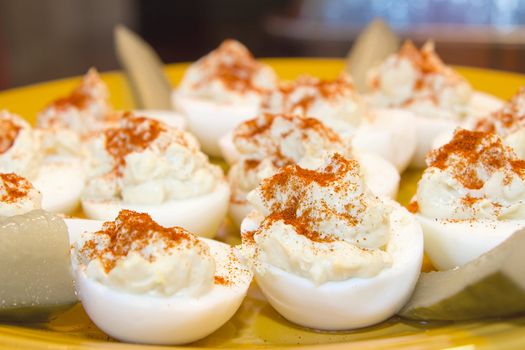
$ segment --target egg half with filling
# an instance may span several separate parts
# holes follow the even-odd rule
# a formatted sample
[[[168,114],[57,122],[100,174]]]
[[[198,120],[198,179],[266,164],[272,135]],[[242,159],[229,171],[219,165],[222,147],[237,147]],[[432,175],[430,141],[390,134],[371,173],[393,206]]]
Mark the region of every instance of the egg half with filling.
[[[39,113],[37,117],[37,127],[47,129],[66,129],[71,130],[80,135],[84,135],[90,132],[103,129],[112,115],[112,110],[109,100],[109,91],[106,85],[100,77],[96,69],[91,68],[71,93],[52,102]]]
[[[420,273],[423,253],[423,238],[420,226],[411,214],[393,201],[375,196],[368,190],[360,175],[358,161],[348,160],[337,154],[327,158],[324,164],[314,170],[304,169],[297,165],[286,166],[273,176],[262,181],[260,186],[247,196],[256,209],[242,222],[242,253],[254,269],[257,282],[270,304],[285,318],[302,326],[322,330],[347,330],[369,326],[385,320],[395,314],[406,302],[410,296]]]
[[[429,153],[427,160],[428,166],[419,182],[411,207],[422,227],[425,237],[425,250],[433,265],[440,270],[446,270],[463,265],[495,247],[520,228],[525,227],[525,161],[518,158],[511,148],[505,146],[497,135],[485,132],[458,129],[449,143]]]
[[[434,50],[434,46],[432,42],[427,43],[420,49],[416,48],[410,41],[406,41],[398,52],[390,56],[382,63],[369,72],[369,85],[370,93],[366,100],[374,106],[385,108],[401,108],[410,111],[416,115],[415,123],[417,135],[417,147],[411,165],[420,168],[425,167],[425,156],[432,147],[433,140],[441,133],[453,130],[469,117],[483,115],[501,107],[502,101],[495,97],[474,91],[468,82],[451,68],[444,64]]]
[[[86,313],[99,328],[112,337],[123,341],[152,344],[185,344],[205,337],[220,327],[232,317],[244,299],[253,275],[237,258],[232,247],[223,243],[199,237],[179,227],[166,228],[159,225],[146,214],[123,210],[114,221],[105,222],[99,231],[83,233],[74,246],[76,279],[79,296]]]
[[[251,53],[240,43],[234,40],[226,40],[216,49],[190,66],[173,95],[174,108],[186,117],[189,131],[197,137],[204,152],[212,156],[221,156],[218,140],[241,122],[254,117],[259,114],[263,97],[266,93],[276,85],[277,77],[270,67],[255,60]]]

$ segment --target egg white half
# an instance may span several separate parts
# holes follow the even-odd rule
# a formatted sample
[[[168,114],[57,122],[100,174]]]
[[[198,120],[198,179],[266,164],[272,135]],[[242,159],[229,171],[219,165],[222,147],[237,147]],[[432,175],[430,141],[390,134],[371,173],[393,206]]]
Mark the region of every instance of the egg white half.
[[[405,110],[392,108],[386,109],[378,109],[373,109],[373,119],[369,122],[365,123],[358,128],[352,136],[352,145],[356,151],[364,153],[371,153],[382,157],[391,163],[401,172],[407,167],[416,150],[417,140],[417,134],[415,116],[410,112]]]
[[[68,230],[69,238],[70,245],[74,244],[80,237],[83,232],[95,232],[100,230],[104,222],[100,220],[82,219],[78,218],[65,218],[64,221],[66,225]]]
[[[356,153],[355,158],[360,164],[364,179],[367,186],[371,191],[371,192],[380,197],[385,197],[395,199],[397,195],[400,181],[400,175],[394,165],[381,157],[377,155],[368,153]]]
[[[231,130],[220,138],[218,143],[221,151],[221,154],[225,161],[230,165],[234,164],[240,159],[240,155],[235,146],[233,142],[233,131]]]
[[[222,285],[214,284],[209,292],[196,298],[192,297],[158,297],[134,294],[108,287],[87,277],[82,268],[76,268],[76,275],[78,292],[84,309],[93,322],[102,330],[109,335],[122,341],[152,344],[184,344],[198,340],[214,332],[232,317],[243,301],[252,278],[251,273],[247,270],[235,279],[235,283],[230,285]],[[243,269],[238,260],[231,260],[231,247],[224,243],[202,238],[208,245],[216,263],[216,275],[227,276],[231,268],[238,268]]]
[[[40,191],[42,195],[42,209],[56,213],[71,214],[78,208],[80,200],[80,196],[85,184],[85,173],[81,160],[70,157],[49,157],[42,164],[37,175],[36,179],[32,181],[34,187]]]
[[[391,254],[393,262],[391,268],[386,268],[377,275],[370,278],[353,278],[342,281],[332,281],[317,286],[309,279],[295,275],[268,264],[264,265],[264,273],[256,272],[256,281],[271,305],[283,316],[290,321],[306,327],[323,330],[346,330],[369,326],[385,320],[399,311],[409,298],[419,277],[423,254],[423,236],[419,225],[413,216],[400,206],[396,204],[391,216],[392,235],[386,249]],[[258,226],[250,214],[240,227],[242,232],[252,230]]]
[[[497,97],[490,94],[478,91],[474,91],[469,102],[469,108],[472,115],[476,117],[485,116],[503,107],[506,102]]]
[[[219,144],[219,139],[234,128],[243,121],[254,118],[259,113],[259,106],[255,103],[221,103],[210,101],[203,99],[179,94],[175,91],[172,96],[172,100],[176,110],[180,111],[185,117],[188,125],[188,130],[197,137],[203,151],[212,156],[221,157],[221,152]]]
[[[415,122],[417,134],[417,145],[416,150],[410,164],[411,167],[416,168],[425,168],[426,166],[425,160],[426,156],[434,147],[434,141],[439,135],[446,134],[452,134],[455,129],[461,125],[458,122],[452,119],[432,118],[428,118],[420,115],[416,115]]]
[[[510,220],[506,221],[484,220],[472,220],[452,221],[430,218],[417,214],[416,218],[421,225],[423,230],[425,242],[425,251],[435,268],[439,270],[448,270],[465,264],[477,258],[498,245],[519,229],[525,227],[525,220]]]
[[[230,204],[228,214],[236,227],[240,227],[241,224],[243,220],[254,208],[249,202],[245,201],[243,202],[230,202]]]
[[[432,150],[437,149],[449,143],[453,138],[454,134],[454,130],[449,130],[444,132],[443,132],[436,136],[432,143],[431,151]],[[425,166],[426,168],[426,164],[425,162]]]
[[[139,212],[147,213],[159,224],[167,227],[176,226],[182,227],[189,231],[204,237],[213,237],[222,223],[227,213],[230,196],[230,190],[226,181],[221,181],[213,192],[196,197],[180,200],[171,200],[159,205],[135,205],[122,203],[121,201],[98,201],[82,199],[82,207],[86,216],[91,219],[98,220],[113,220],[123,208]]]
[[[149,109],[145,110],[134,110],[134,115],[142,115],[159,121],[164,123],[169,126],[184,130],[186,129],[186,120],[184,116],[178,112],[166,110],[152,110]]]

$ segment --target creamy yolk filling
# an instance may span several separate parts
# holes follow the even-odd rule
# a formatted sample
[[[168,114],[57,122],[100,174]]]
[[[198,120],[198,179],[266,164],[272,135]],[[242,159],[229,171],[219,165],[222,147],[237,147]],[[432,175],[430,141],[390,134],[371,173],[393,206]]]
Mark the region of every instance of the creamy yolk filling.
[[[339,132],[350,131],[359,126],[359,124],[369,116],[364,102],[355,89],[350,77],[342,73],[336,80],[324,80],[309,76],[301,76],[296,81],[290,82],[281,82],[278,87],[271,92],[263,102],[263,111],[270,113],[278,113],[295,114],[317,118],[330,127]]]
[[[264,218],[255,231],[245,233],[242,238],[244,251],[254,264],[255,269],[261,273],[265,273],[265,264],[269,264],[300,276],[306,277],[318,285],[328,281],[336,281],[356,277],[373,277],[392,264],[391,257],[384,249],[390,239],[389,222],[390,207],[382,203],[380,199],[369,192],[360,177],[358,163],[336,154],[327,159],[321,167],[315,170],[304,169],[297,165],[290,165],[283,168],[275,175],[262,181],[259,187],[248,195],[248,199]]]
[[[159,296],[199,296],[209,291],[215,282],[215,261],[211,255],[208,246],[191,233],[179,227],[165,228],[154,222],[149,215],[126,210],[122,210],[115,221],[105,222],[101,230],[93,233],[85,233],[75,245],[77,259],[88,277],[110,287],[132,293]]]
[[[499,136],[486,132],[457,129],[452,141],[440,148],[429,153],[427,160],[428,167],[418,185],[415,201],[412,205],[412,209],[429,218],[457,220],[482,219],[501,220],[521,219],[525,218],[525,161],[518,158],[511,148],[503,144]]]

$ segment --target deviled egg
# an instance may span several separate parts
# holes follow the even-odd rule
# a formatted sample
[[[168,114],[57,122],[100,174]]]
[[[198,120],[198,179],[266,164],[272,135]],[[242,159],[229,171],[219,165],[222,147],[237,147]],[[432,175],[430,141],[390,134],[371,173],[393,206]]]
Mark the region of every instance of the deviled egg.
[[[164,228],[155,222],[146,214],[123,210],[114,221],[106,222],[99,232],[85,232],[74,246],[77,289],[83,306],[89,316],[98,327],[111,336],[124,341],[155,344],[182,344],[198,340],[212,333],[231,318],[242,302],[252,279],[252,274],[236,257],[234,250],[229,245],[197,236],[179,227]]]
[[[79,204],[80,194],[84,185],[84,173],[81,159],[60,154],[69,147],[54,143],[44,142],[41,134],[35,130],[22,118],[6,111],[0,111],[0,172],[12,172],[29,179],[42,194],[42,208],[49,211],[68,214],[76,210]],[[63,140],[62,145],[67,144],[67,140]]]
[[[347,142],[351,142],[355,149],[362,152],[377,154],[390,162],[401,172],[405,169],[413,155],[416,145],[416,137],[412,113],[406,111],[398,110],[373,110],[367,107],[364,101],[354,87],[350,77],[342,73],[336,80],[323,80],[309,76],[302,76],[291,82],[283,82],[268,95],[263,104],[263,111],[269,113],[299,114],[305,116],[317,118],[340,135]]]
[[[298,164],[302,167],[309,169],[314,169],[324,162],[324,157],[328,154],[337,152],[349,158],[355,157],[362,165],[365,181],[374,193],[378,195],[394,198],[397,193],[400,177],[395,167],[377,155],[357,153],[353,154],[350,143],[346,143],[333,131],[317,119],[297,115],[277,114],[266,114],[240,124],[233,132],[232,143],[228,146],[223,143],[226,159],[239,159],[231,167],[228,175],[232,196],[230,202],[230,215],[235,223],[239,225],[244,217],[254,208],[246,199],[246,194],[256,188],[261,180],[276,173],[281,167],[292,164]]]
[[[62,219],[54,214],[41,210],[42,197],[39,191],[33,187],[28,180],[13,173],[0,173],[0,315],[0,320],[32,322],[43,322],[56,313],[67,310],[77,302],[73,282],[67,227]]]
[[[109,92],[107,87],[100,77],[96,69],[92,68],[85,75],[80,83],[68,96],[57,99],[40,112],[37,117],[37,127],[44,129],[50,129],[69,130],[81,135],[105,128],[106,124],[113,114],[111,113],[112,109],[109,102]]]
[[[306,327],[325,330],[342,330],[363,327],[378,323],[395,314],[409,298],[419,275],[423,254],[423,238],[421,229],[414,217],[398,204],[388,199],[381,199],[370,192],[361,178],[358,161],[348,160],[337,154],[327,158],[317,170],[302,169],[299,165],[290,165],[283,168],[275,175],[262,181],[259,187],[248,195],[248,200],[257,208],[242,222],[242,253],[254,268],[257,283],[272,306],[288,320]]]
[[[88,155],[88,178],[81,200],[85,215],[90,219],[109,220],[117,216],[121,209],[128,209],[148,213],[159,223],[166,226],[180,226],[204,236],[213,236],[226,215],[230,193],[229,187],[220,168],[209,163],[207,156],[200,151],[198,143],[192,135],[153,119],[135,116],[129,113],[120,118],[117,126],[98,132],[87,141],[86,147]]]
[[[418,184],[417,191],[411,207],[422,227],[425,237],[425,250],[433,265],[440,270],[446,270],[466,264],[498,245],[520,228],[525,227],[525,161],[518,158],[511,148],[504,145],[496,134],[458,129],[449,143],[436,150],[431,151],[427,157],[428,166]]]
[[[88,135],[92,132],[103,130],[116,124],[118,120],[125,112],[121,111],[114,111],[109,101],[109,90],[95,68],[91,68],[82,79],[77,87],[67,96],[59,98],[52,102],[37,115],[37,126],[48,139],[56,139],[56,143],[65,140],[70,145],[75,141],[76,145],[68,148],[78,149],[79,140],[72,139],[76,134],[76,138]],[[175,111],[165,110],[135,110],[134,113],[146,116],[153,119],[159,120],[170,126],[185,129],[186,123],[184,116]]]
[[[367,100],[374,106],[385,108],[400,108],[411,111],[416,115],[417,148],[411,164],[416,167],[425,167],[425,154],[432,148],[432,142],[437,135],[447,131],[452,131],[457,127],[468,117],[474,115],[484,115],[500,107],[502,102],[495,97],[474,91],[468,82],[451,68],[445,65],[435,52],[433,43],[428,42],[419,51],[410,41],[406,41],[398,53],[391,55],[380,65],[369,72],[369,86],[371,91]]]
[[[196,62],[189,67],[173,96],[174,107],[186,117],[189,131],[195,135],[199,141],[204,152],[213,156],[221,156],[218,140],[238,124],[259,114],[263,96],[276,85],[277,77],[272,68],[255,60],[251,53],[240,43],[234,40],[226,40],[218,48]]]

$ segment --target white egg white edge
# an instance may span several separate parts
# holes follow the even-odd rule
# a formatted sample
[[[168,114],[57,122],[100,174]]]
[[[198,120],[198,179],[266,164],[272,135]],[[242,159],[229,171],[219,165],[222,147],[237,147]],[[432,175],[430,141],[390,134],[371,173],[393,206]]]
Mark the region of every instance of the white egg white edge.
[[[135,110],[133,111],[136,115],[143,116],[160,121],[169,126],[177,128],[184,131],[187,127],[186,118],[180,113],[175,111],[165,110],[158,110],[144,109],[142,110]]]
[[[175,90],[172,94],[172,102],[176,110],[183,114],[186,119],[189,131],[197,137],[203,151],[212,156],[221,157],[221,150],[219,144],[219,139],[234,128],[243,121],[256,117],[259,112],[259,108],[258,104],[248,103],[218,103],[213,101],[181,94]]]
[[[380,197],[386,197],[394,199],[397,195],[400,180],[400,176],[395,167],[389,162],[374,154],[368,154],[366,153],[360,154],[354,154],[360,164],[366,184],[373,193]],[[247,193],[238,193],[234,201],[230,201],[228,213],[236,227],[240,227],[243,220],[254,207],[246,200]]]
[[[181,200],[171,200],[159,205],[135,205],[122,203],[121,201],[99,201],[83,199],[81,201],[83,210],[87,218],[98,220],[114,220],[122,209],[126,209],[138,212],[148,213],[152,219],[161,225],[168,227],[175,226],[180,226],[195,234],[205,237],[213,237],[223,222],[227,214],[230,197],[230,191],[229,186],[226,180],[222,180],[217,186],[213,192],[195,197]]]
[[[444,132],[443,132],[436,136],[436,137],[432,143],[432,147],[431,150],[437,149],[449,143],[453,138],[454,134],[454,130],[448,130]]]
[[[392,255],[393,265],[380,272],[377,276],[369,278],[353,278],[343,281],[333,281],[317,286],[309,279],[295,275],[268,264],[263,265],[264,273],[256,273],[257,283],[272,306],[284,317],[290,321],[306,327],[323,330],[346,330],[366,327],[383,321],[397,313],[409,299],[419,277],[423,255],[423,236],[421,228],[413,216],[398,204],[386,199],[384,200],[395,207],[391,215],[392,235],[386,250]],[[241,233],[257,229],[258,223],[253,219],[258,215],[254,210],[241,224]]]
[[[360,165],[366,185],[376,196],[394,199],[396,198],[398,192],[400,179],[400,175],[395,166],[383,158],[375,154],[355,152],[355,157]]]
[[[425,251],[435,268],[439,270],[447,270],[464,265],[492,249],[505,240],[517,230],[525,227],[525,220],[510,220],[506,221],[486,220],[471,220],[453,221],[442,219],[429,218],[417,213],[416,217],[422,228],[425,240]]]
[[[70,214],[76,211],[79,206],[81,193],[85,184],[85,173],[81,160],[73,157],[51,157],[45,159],[39,170],[36,179],[32,181],[33,186],[41,192],[42,196],[42,209],[55,213]]]
[[[85,219],[77,218],[64,218],[64,221],[67,227],[68,231],[70,245],[76,244],[83,232],[95,232],[99,231],[102,227],[104,221],[100,220]],[[115,218],[111,219],[114,220]]]
[[[482,117],[487,115],[503,107],[505,103],[505,101],[493,95],[484,92],[478,91],[474,91],[469,102],[469,107],[471,114],[475,117]]]
[[[229,254],[232,248],[227,244],[204,238],[199,238],[210,246],[210,251],[216,261],[216,274],[226,276],[232,263],[237,264],[244,272],[235,281],[232,285],[222,285],[214,284],[210,292],[198,297],[161,297],[133,294],[117,290],[90,279],[80,267],[75,268],[78,292],[84,308],[91,319],[98,327],[111,336],[122,341],[152,344],[184,344],[201,339],[212,333],[219,328],[233,316],[243,301],[252,279],[252,274],[237,261],[232,262]]]
[[[416,151],[410,163],[410,167],[418,169],[425,168],[427,164],[425,160],[427,155],[434,147],[435,140],[439,135],[446,134],[452,134],[456,128],[460,127],[460,123],[452,119],[434,118],[430,118],[416,114],[415,122],[417,133],[417,144]]]
[[[416,151],[417,137],[416,123],[414,114],[407,110],[392,108],[373,108],[371,119],[357,128],[352,136],[352,145],[355,150],[364,153],[374,153],[392,163],[400,173],[407,168]]]
[[[234,202],[230,202],[228,214],[231,219],[236,227],[240,227],[244,218],[253,210],[253,206],[247,201],[245,199],[242,203]]]
[[[231,130],[228,132],[219,139],[219,148],[220,146],[222,156],[226,162],[230,165],[232,165],[238,161],[240,157],[240,155],[235,146],[233,140],[233,130]]]

